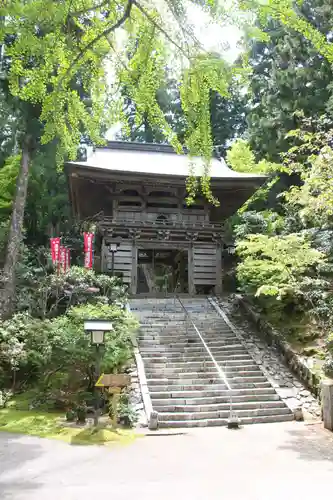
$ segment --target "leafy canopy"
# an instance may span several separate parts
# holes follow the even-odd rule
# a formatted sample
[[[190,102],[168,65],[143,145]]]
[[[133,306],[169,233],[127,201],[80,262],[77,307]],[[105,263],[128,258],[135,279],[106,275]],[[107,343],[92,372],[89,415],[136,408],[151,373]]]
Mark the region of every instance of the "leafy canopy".
[[[285,198],[289,206],[297,210],[302,221],[305,226],[322,226],[328,227],[332,224],[333,208],[333,159],[332,138],[331,121],[324,114],[317,125],[317,130],[313,131],[306,130],[308,125],[313,125],[311,120],[304,119],[302,127],[288,133],[297,139],[298,145],[292,148],[288,153],[284,155],[284,160],[290,171],[298,173],[302,181],[301,186],[293,186],[289,191],[285,193]],[[298,161],[303,157],[304,161]],[[322,127],[326,126],[326,130]]]
[[[264,159],[257,163],[253,151],[252,151],[248,142],[242,139],[237,139],[232,145],[228,151],[226,156],[227,162],[232,169],[239,172],[255,173],[264,174],[273,173],[282,169],[281,165],[274,163],[268,161]]]
[[[187,124],[185,143],[192,156],[202,156],[204,163],[200,189],[213,202],[209,186],[209,166],[213,145],[210,120],[210,99],[212,91],[228,98],[230,83],[234,77],[240,81],[247,73],[246,57],[241,59],[238,65],[231,67],[217,54],[207,53],[196,39],[187,20],[187,3],[177,0],[169,0],[164,2],[129,0],[58,0],[33,0],[26,2],[8,0],[0,6],[0,43],[5,43],[5,54],[10,63],[7,77],[10,91],[13,96],[40,108],[39,120],[44,124],[42,142],[58,141],[58,162],[66,155],[73,160],[83,132],[95,143],[101,143],[101,126],[108,126],[119,121],[126,124],[125,97],[121,89],[126,88],[126,95],[135,105],[135,122],[139,127],[146,116],[151,126],[161,130],[166,139],[180,152],[182,148],[175,133],[170,126],[158,102],[157,94],[165,81],[166,68],[171,68],[181,83],[180,89],[181,101]],[[333,49],[322,34],[299,16],[290,0],[272,0],[268,3],[253,0],[237,2],[231,8],[222,7],[217,0],[208,0],[199,4],[218,22],[227,24],[231,21],[247,25],[251,24],[251,16],[238,15],[242,9],[266,22],[269,16],[293,28],[311,41],[317,50],[329,60],[333,61]],[[192,171],[188,185],[192,198],[199,188]],[[251,35],[262,38],[262,31],[250,29]],[[198,2],[190,0],[189,4],[197,7]]]
[[[42,142],[47,143],[55,140],[58,144],[58,162],[66,155],[74,160],[83,131],[93,143],[102,143],[101,126],[107,127],[116,122],[126,123],[125,98],[122,88],[126,88],[126,97],[132,100],[135,105],[135,124],[140,125],[146,116],[151,126],[158,128],[178,152],[182,151],[181,145],[158,104],[157,93],[165,81],[166,69],[172,67],[182,85],[180,89],[182,105],[188,124],[185,142],[191,154],[203,157],[205,165],[201,187],[207,197],[211,197],[209,187],[208,168],[213,146],[210,122],[210,93],[215,90],[222,96],[228,97],[228,87],[233,75],[242,75],[241,68],[231,68],[219,55],[207,53],[196,40],[186,20],[186,8],[184,3],[174,0],[158,3],[151,1],[143,3],[136,0],[103,1],[95,0],[32,0],[26,3],[9,0],[0,7],[0,17],[4,20],[0,28],[0,43],[6,43],[5,55],[10,62],[7,76],[11,94],[22,101],[30,103],[40,108],[39,120],[44,124]],[[212,17],[217,15],[218,2],[208,1],[203,4]]]
[[[244,240],[240,241],[237,246],[237,253],[242,258],[242,262],[238,265],[237,274],[242,289],[257,296],[264,295],[275,296],[281,299],[283,296],[295,294],[299,291],[299,279],[314,266],[317,266],[324,261],[324,254],[317,250],[311,247],[311,243],[306,240],[304,236],[297,234],[293,234],[272,236],[267,234],[254,234],[249,236]]]

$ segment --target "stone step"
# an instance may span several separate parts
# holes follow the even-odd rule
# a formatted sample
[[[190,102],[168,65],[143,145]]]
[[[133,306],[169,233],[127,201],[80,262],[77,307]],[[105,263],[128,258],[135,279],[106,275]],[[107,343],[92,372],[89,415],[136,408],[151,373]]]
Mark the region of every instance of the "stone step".
[[[173,347],[178,349],[182,347],[190,347],[195,348],[198,350],[205,349],[201,339],[191,338],[193,337],[187,337],[186,340],[181,340],[177,342],[177,339],[170,339],[166,342],[162,343],[158,342],[158,339],[154,340],[140,340],[140,348],[157,348],[160,346],[169,347]],[[211,349],[222,348],[228,346],[237,344],[237,340],[233,337],[229,337],[227,338],[223,337],[218,340],[218,346],[212,345],[209,339],[204,337],[205,342],[209,345]]]
[[[227,354],[221,353],[218,358],[214,357],[215,361],[219,361],[219,364],[227,363],[230,361],[237,361],[235,360],[245,361],[252,360],[251,356],[246,353],[240,353],[239,355],[236,350],[236,354]],[[190,365],[197,362],[199,367],[200,364],[204,364],[209,366],[214,364],[211,358],[208,353],[204,355],[202,360],[200,357],[196,358],[196,361],[183,361],[171,359],[166,362],[169,363],[173,366],[178,364],[182,366]],[[154,358],[151,359],[150,363],[154,363]],[[148,356],[143,356],[146,357]]]
[[[182,344],[195,346],[200,347],[204,347],[202,342],[199,337],[189,336],[172,336],[174,337],[155,335],[154,337],[142,336],[141,335],[136,338],[141,345],[146,344],[147,347],[157,345],[175,345]],[[212,342],[219,342],[220,346],[224,347],[229,345],[234,346],[240,346],[236,348],[241,348],[245,349],[245,347],[239,340],[234,337],[227,337],[219,336],[212,339],[203,335],[203,338],[206,343],[212,347],[213,347]],[[216,347],[214,344],[214,348]]]
[[[216,396],[214,397],[200,397],[176,398],[158,398],[152,397],[152,402],[154,407],[158,412],[160,406],[172,405],[176,406],[187,405],[203,405],[201,406],[216,404],[225,404],[230,403],[230,397],[222,396]],[[267,394],[235,395],[232,396],[232,400],[233,404],[238,403],[259,402],[276,402],[281,401],[278,395],[276,394]]]
[[[197,390],[193,389],[185,390],[180,390],[176,387],[174,387],[168,391],[160,390],[160,387],[154,387],[158,390],[152,392],[151,395],[152,399],[173,399],[204,398],[208,397],[213,398],[219,397],[230,398],[230,394],[233,397],[243,396],[249,398],[249,400],[253,400],[254,396],[262,396],[267,397],[272,396],[276,397],[277,395],[273,387],[257,388],[250,387],[252,388],[235,389],[230,391],[225,388],[221,389],[221,388],[216,389],[213,385],[206,390]]]
[[[141,343],[139,344],[141,352],[151,352],[152,354],[167,351],[168,353],[177,355],[177,354],[181,355],[185,352],[190,352],[194,353],[208,352],[204,345],[193,344],[189,343],[184,346],[178,347],[174,344],[152,344],[149,346],[144,346],[143,347]],[[207,346],[208,346],[210,351],[219,354],[223,354],[225,351],[230,350],[234,351],[232,342],[229,344],[225,343],[218,348],[212,349],[209,344],[209,342],[206,342]],[[237,348],[236,351],[240,351],[242,350]],[[247,352],[247,349],[242,348]]]
[[[153,353],[145,354],[142,356],[144,360],[151,361],[157,364],[162,363],[170,362],[174,363],[181,362],[191,362],[202,361],[203,363],[211,359],[207,351],[203,351],[202,353],[186,354],[188,353],[164,353],[168,355],[164,355],[159,353]],[[215,355],[214,358],[217,361],[222,361],[222,358],[226,355],[232,355],[232,354],[241,352],[243,351],[223,351],[219,354]]]
[[[185,350],[178,352],[161,349],[162,350],[146,351],[141,351],[141,355],[143,359],[149,361],[153,361],[157,363],[167,363],[165,362],[176,364],[180,363],[195,362],[203,363],[207,361],[211,361],[211,358],[207,350],[197,351],[193,351]],[[234,356],[241,355],[240,358],[247,359],[251,358],[253,364],[254,362],[250,355],[246,352],[238,351],[221,351],[214,355],[213,354],[214,359],[222,363],[224,358],[230,359],[230,356]]]
[[[163,370],[155,370],[150,368],[149,370],[146,370],[146,375],[148,379],[151,378],[167,377],[169,379],[176,379],[180,378],[185,379],[194,379],[197,377],[210,379],[217,379],[217,369],[211,371],[203,372],[205,371],[198,372],[178,371],[175,369],[169,370],[168,368]],[[241,377],[263,376],[259,368],[257,370],[245,371],[229,372],[225,370],[224,371],[228,380],[234,380],[234,376]]]
[[[147,332],[147,333],[140,332],[137,338],[140,340],[147,340],[154,341],[157,339],[170,341],[168,340],[187,341],[190,337],[190,339],[194,339],[199,338],[197,334],[191,332],[188,334],[184,331],[177,330],[179,331],[172,333],[165,333],[165,331],[161,331],[156,333]],[[215,333],[208,335],[205,331],[202,335],[204,339],[211,340],[222,340],[225,338],[223,334],[219,333]],[[238,340],[234,335],[233,334],[233,339]]]
[[[163,421],[159,422],[159,428],[181,428],[196,427],[219,426],[226,426],[228,423],[228,418],[216,418],[214,419],[193,420],[183,421],[171,420],[167,421]],[[253,424],[258,423],[273,423],[290,421],[294,420],[294,414],[285,412],[287,413],[280,415],[251,416],[247,417],[243,417],[241,420],[241,425]]]
[[[173,362],[159,363],[159,366],[163,367],[185,369],[189,371],[197,371],[206,368],[210,367],[214,367],[216,365],[210,360],[186,362],[179,362],[177,363]],[[238,366],[244,366],[253,365],[253,360],[249,358],[250,359],[245,359],[241,355],[240,357],[234,356],[236,357],[225,357],[224,362],[228,360],[228,365],[233,366],[237,365]],[[145,362],[147,369],[155,365],[153,360],[147,359]],[[221,368],[223,368],[222,361],[221,362]]]
[[[207,318],[198,319],[193,316],[192,320],[188,320],[184,317],[169,317],[155,316],[154,318],[147,316],[140,316],[140,325],[146,328],[157,326],[163,326],[169,325],[170,327],[174,326],[178,324],[191,326],[193,327],[192,321],[195,322],[196,326],[214,330],[219,329],[223,329],[230,330],[230,327],[224,321]]]
[[[163,371],[168,370],[174,370],[185,373],[185,372],[190,371],[185,367],[187,363],[200,362],[203,367],[201,368],[216,374],[216,367],[212,364],[208,365],[205,363],[211,359],[208,356],[200,358],[196,357],[192,359],[192,358],[185,357],[178,360],[185,363],[184,367],[178,366],[178,363],[172,363],[176,366],[170,367],[170,362],[175,360],[168,360],[165,358],[158,359],[158,358],[149,358],[142,357],[145,363],[146,371],[159,370]],[[254,362],[247,364],[238,363],[234,364],[224,364],[218,361],[218,365],[221,369],[227,373],[233,374],[238,372],[255,371],[261,371],[259,366]],[[194,370],[190,370],[193,374]],[[195,370],[198,374],[198,369]]]
[[[224,384],[210,384],[204,381],[191,383],[189,379],[182,384],[177,381],[179,383],[173,383],[172,381],[168,380],[167,384],[164,385],[160,384],[151,384],[148,380],[148,387],[151,392],[163,392],[184,391],[209,391],[213,389],[222,391],[227,389],[227,386]],[[269,388],[272,386],[267,382],[233,382],[228,385],[233,389],[261,388]]]
[[[215,384],[225,384],[220,378],[215,375],[211,377],[207,377],[201,376],[201,373],[197,373],[195,377],[191,378],[186,378],[181,376],[182,374],[178,377],[171,376],[167,378],[150,378],[150,374],[147,372],[147,382],[149,386],[164,385],[178,385],[191,384],[195,385],[206,384],[210,385]],[[235,384],[244,383],[251,384],[262,383],[266,383],[266,379],[263,374],[261,374],[254,376],[237,376],[232,378],[226,379],[230,385]]]
[[[169,412],[159,413],[158,416],[159,422],[171,420],[181,421],[196,420],[207,419],[207,420],[216,418],[229,419],[230,409],[226,409],[224,410],[218,411],[198,412],[194,413],[186,412]],[[237,415],[239,419],[246,418],[265,416],[289,415],[291,413],[289,409],[285,406],[281,408],[259,408],[244,410],[237,410]]]
[[[193,326],[187,325],[184,323],[180,323],[176,324],[170,323],[153,325],[145,324],[141,322],[140,325],[140,332],[149,334],[154,333],[168,333],[177,335],[178,333],[182,332],[183,334],[186,333],[196,334]],[[235,336],[235,334],[230,328],[221,326],[215,327],[211,327],[203,325],[201,326],[197,325],[197,327],[202,334],[209,335],[214,335],[212,334],[221,335],[226,335],[231,334]]]
[[[160,413],[193,413],[230,411],[230,401],[221,403],[203,404],[196,405],[192,404],[178,405],[172,400],[166,400],[167,404],[161,405],[156,405],[154,400],[153,405],[154,409]],[[239,414],[240,411],[249,410],[274,409],[285,410],[285,404],[280,400],[274,401],[262,401],[240,402],[232,401],[232,410]]]
[[[191,338],[184,341],[171,340],[161,341],[159,339],[153,340],[144,340],[140,341],[140,347],[142,350],[146,347],[157,348],[160,346],[170,347],[171,348],[173,347],[179,349],[183,347],[191,347],[189,346],[195,347],[204,348],[202,341],[198,338],[199,339],[191,339]],[[225,344],[225,338],[217,340],[211,341],[205,338],[205,340],[211,350],[219,347],[223,347]],[[230,336],[230,340],[234,340],[234,338]]]
[[[155,352],[144,354],[146,353],[142,353],[142,358],[153,361],[157,363],[161,363],[170,362],[174,363],[181,362],[193,362],[200,361],[205,362],[205,360],[212,360],[207,350],[203,350],[202,352],[196,352],[192,353],[184,352],[177,353],[173,352],[168,352],[164,351],[164,353]],[[248,358],[249,354],[245,349],[233,350],[235,349],[223,349],[213,356],[216,361],[220,360],[222,361],[224,357],[236,356],[240,355],[244,358]]]
[[[177,354],[181,356],[184,355],[197,356],[204,355],[208,354],[204,346],[200,347],[190,347],[188,346],[178,350],[176,346],[171,347],[163,346],[159,346],[151,347],[152,348],[146,347],[142,348],[140,345],[140,352],[143,357],[150,357],[155,354],[158,354],[162,356],[167,356],[170,354]],[[214,352],[215,356],[224,355],[223,348],[222,346],[221,349]],[[213,355],[213,351],[210,349],[212,353]]]
[[[227,425],[230,409],[230,395],[232,395],[233,408],[245,423],[293,420],[293,414],[282,401],[240,339],[218,314],[205,298],[192,299],[188,298],[182,299],[184,305],[208,346],[215,360],[226,375],[227,383],[219,376],[215,365],[192,324],[187,318],[181,305],[174,298],[153,300],[145,299],[134,302],[141,325],[138,335],[138,341],[145,368],[148,387],[153,406],[159,413],[160,427],[186,427],[212,425]],[[231,391],[227,390],[230,384]]]

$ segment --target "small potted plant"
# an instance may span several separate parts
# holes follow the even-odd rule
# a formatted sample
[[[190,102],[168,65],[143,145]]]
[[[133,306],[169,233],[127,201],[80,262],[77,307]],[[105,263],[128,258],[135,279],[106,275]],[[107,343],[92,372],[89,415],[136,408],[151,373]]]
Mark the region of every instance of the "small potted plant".
[[[77,423],[78,423],[82,424],[86,422],[87,410],[87,408],[85,404],[81,404],[77,407],[76,411],[77,419]]]
[[[76,415],[75,411],[71,408],[68,408],[66,412],[66,421],[69,422],[74,422],[75,420]]]

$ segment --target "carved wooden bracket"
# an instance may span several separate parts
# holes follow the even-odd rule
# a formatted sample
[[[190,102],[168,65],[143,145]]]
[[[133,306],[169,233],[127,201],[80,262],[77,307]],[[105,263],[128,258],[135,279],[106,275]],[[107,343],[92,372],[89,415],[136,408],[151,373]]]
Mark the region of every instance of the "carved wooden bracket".
[[[223,244],[223,235],[221,233],[217,233],[213,232],[212,235],[212,241],[217,243],[219,244]]]
[[[157,231],[157,239],[162,240],[169,240],[170,238],[170,231],[166,230],[161,230]]]
[[[141,231],[137,229],[128,229],[128,237],[132,240],[136,240],[140,239],[141,235]]]
[[[199,233],[197,232],[186,232],[185,236],[186,240],[191,241],[196,241],[198,239]]]

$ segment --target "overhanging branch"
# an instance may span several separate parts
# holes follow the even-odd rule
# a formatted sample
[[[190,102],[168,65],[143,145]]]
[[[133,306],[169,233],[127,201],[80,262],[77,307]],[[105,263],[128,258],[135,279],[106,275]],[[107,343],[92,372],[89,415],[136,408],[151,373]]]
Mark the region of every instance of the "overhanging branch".
[[[174,40],[172,38],[164,29],[163,27],[158,24],[155,20],[136,0],[132,0],[134,5],[138,8],[147,19],[165,36],[168,41],[172,44],[189,60],[189,56],[179,44]]]
[[[103,38],[108,36],[111,33],[124,24],[124,23],[130,16],[131,10],[133,6],[133,0],[129,0],[123,15],[115,24],[107,28],[99,34],[92,40],[83,48],[72,62],[66,72],[64,76],[59,80],[58,87],[62,83],[63,79],[69,74],[84,55],[87,51],[93,48],[95,44]]]
[[[71,13],[71,16],[74,17],[80,17],[80,16],[93,11],[100,9],[108,4],[110,4],[110,0],[104,0],[99,3],[100,4],[95,5],[92,7]]]

